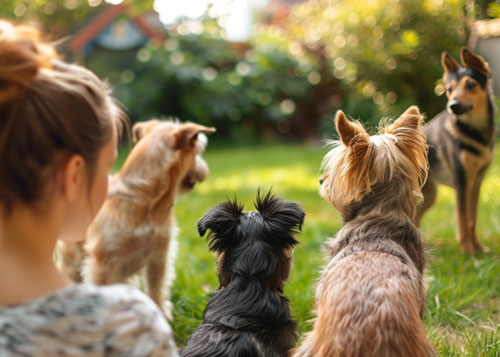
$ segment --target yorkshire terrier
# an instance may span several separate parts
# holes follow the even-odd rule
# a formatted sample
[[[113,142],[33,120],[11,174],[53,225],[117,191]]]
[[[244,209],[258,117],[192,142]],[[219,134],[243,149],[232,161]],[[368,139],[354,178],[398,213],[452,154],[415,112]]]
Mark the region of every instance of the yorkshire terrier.
[[[283,287],[291,269],[293,248],[298,242],[294,237],[301,229],[305,213],[296,203],[282,200],[269,193],[262,197],[258,194],[255,207],[258,211],[244,212],[243,206],[234,201],[227,201],[209,210],[198,222],[198,230],[201,237],[209,230],[210,250],[217,253],[219,287],[205,307],[203,323],[190,337],[185,348],[181,352],[181,356],[204,356],[251,357],[286,356],[297,340],[296,323],[292,319],[287,297],[282,296]]]
[[[422,118],[416,106],[408,108],[392,125],[387,126],[379,135],[369,136],[360,122],[350,122],[340,110],[336,116],[336,127],[341,140],[333,143],[333,148],[324,159],[320,195],[341,213],[344,223],[336,236],[326,243],[328,261],[317,285],[316,296],[316,317],[313,330],[306,337],[303,344],[293,352],[293,356],[333,357],[338,356],[432,356],[436,353],[426,337],[422,320],[425,304],[425,295],[422,279],[425,263],[425,254],[419,231],[415,224],[417,202],[422,198],[421,187],[427,175],[427,147],[422,125]]]

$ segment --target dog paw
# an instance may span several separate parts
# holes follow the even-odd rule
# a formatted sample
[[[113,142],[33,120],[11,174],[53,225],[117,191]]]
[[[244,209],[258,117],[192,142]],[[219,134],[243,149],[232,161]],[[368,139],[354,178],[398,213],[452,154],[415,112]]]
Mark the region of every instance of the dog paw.
[[[173,304],[169,301],[165,301],[162,308],[163,313],[168,321],[172,321],[173,319],[172,310],[173,312]]]
[[[476,252],[476,251],[473,245],[469,244],[461,244],[461,249],[463,253],[468,254],[472,254]]]
[[[490,252],[490,248],[486,246],[479,244],[481,243],[476,243],[474,244],[475,252],[478,253],[488,253]]]
[[[473,242],[468,244],[462,243],[461,244],[461,248],[463,253],[469,254],[482,253],[486,253],[490,252],[490,248],[487,247],[483,245],[478,242]]]

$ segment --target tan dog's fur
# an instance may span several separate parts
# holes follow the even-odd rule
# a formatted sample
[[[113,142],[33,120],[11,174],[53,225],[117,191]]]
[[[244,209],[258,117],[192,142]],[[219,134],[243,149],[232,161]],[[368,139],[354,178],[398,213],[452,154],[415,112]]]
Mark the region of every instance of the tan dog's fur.
[[[343,113],[339,111],[336,117],[336,125],[341,139],[324,159],[324,170],[320,195],[340,212],[344,221],[343,227],[326,245],[328,260],[318,284],[316,292],[316,318],[313,330],[306,337],[303,344],[293,352],[293,356],[311,357],[360,356],[430,356],[436,353],[426,338],[422,318],[425,305],[425,296],[422,280],[425,258],[419,232],[414,223],[417,201],[421,196],[420,189],[427,171],[426,146],[419,112],[416,107],[411,107],[380,135],[369,136],[361,124],[348,121]]]
[[[129,155],[120,172],[110,179],[108,196],[102,208],[88,230],[83,252],[82,244],[61,243],[62,258],[60,262],[60,269],[76,280],[81,280],[80,272],[86,281],[101,285],[126,282],[130,276],[145,268],[145,277],[148,293],[163,311],[168,318],[172,318],[169,306],[164,306],[165,300],[168,301],[170,288],[173,278],[177,229],[173,209],[178,191],[190,190],[195,183],[203,181],[208,173],[208,167],[201,157],[206,145],[206,137],[200,133],[213,133],[215,129],[191,123],[178,123],[167,121],[153,120],[136,124],[133,129],[133,136],[138,142]],[[71,261],[80,262],[86,256],[81,273]]]

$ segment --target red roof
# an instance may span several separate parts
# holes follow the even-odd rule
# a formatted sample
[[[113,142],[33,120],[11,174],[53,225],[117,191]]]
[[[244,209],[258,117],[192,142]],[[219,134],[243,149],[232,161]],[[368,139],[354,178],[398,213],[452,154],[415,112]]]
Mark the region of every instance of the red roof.
[[[72,37],[67,46],[72,52],[76,52],[80,51],[106,28],[119,15],[128,11],[130,7],[130,4],[121,4],[119,5],[108,6],[83,28]],[[163,35],[150,25],[148,23],[141,15],[136,15],[138,16],[131,17],[131,21],[148,37],[155,41],[159,41],[163,40]]]

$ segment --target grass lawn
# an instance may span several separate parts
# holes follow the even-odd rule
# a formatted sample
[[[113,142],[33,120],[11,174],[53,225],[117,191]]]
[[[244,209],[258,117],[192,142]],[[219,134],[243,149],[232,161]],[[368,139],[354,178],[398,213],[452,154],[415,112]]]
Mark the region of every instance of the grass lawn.
[[[174,319],[172,325],[178,346],[182,347],[191,333],[199,326],[209,293],[217,287],[214,253],[208,252],[206,240],[198,235],[195,222],[210,208],[226,198],[236,197],[245,204],[245,210],[253,210],[253,203],[258,188],[266,190],[272,187],[274,192],[290,200],[298,201],[306,211],[305,223],[294,256],[294,267],[284,293],[290,298],[292,311],[300,327],[301,334],[310,330],[314,297],[315,283],[323,263],[321,247],[326,238],[335,234],[341,225],[340,216],[318,196],[318,177],[320,162],[327,149],[300,146],[272,145],[274,146],[228,149],[208,148],[205,157],[211,171],[209,178],[190,193],[180,197],[176,209],[176,216],[181,230],[179,236],[179,252],[176,264],[177,274],[173,289]],[[425,216],[422,227],[424,240],[432,257],[425,278],[428,285],[427,308],[424,321],[427,333],[442,356],[500,356],[500,159],[496,159],[482,186],[479,214],[478,231],[481,242],[491,249],[488,254],[463,256],[455,239],[454,196],[452,189],[441,186],[437,203]]]

